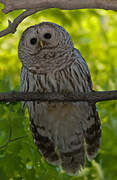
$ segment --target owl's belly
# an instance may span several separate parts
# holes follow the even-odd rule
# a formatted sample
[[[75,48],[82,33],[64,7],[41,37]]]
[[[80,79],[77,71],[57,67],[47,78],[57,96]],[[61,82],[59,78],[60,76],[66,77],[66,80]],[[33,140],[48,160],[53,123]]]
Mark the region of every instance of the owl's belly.
[[[43,102],[45,103],[39,103],[39,105],[36,101],[34,106],[34,102],[33,101],[32,106],[30,106],[31,104],[29,102],[29,110],[31,107],[31,112],[34,112],[34,114],[31,113],[33,117],[35,125],[38,127],[46,127],[48,133],[52,131],[52,129],[56,129],[56,131],[60,133],[61,130],[66,131],[70,131],[71,128],[77,128],[75,127],[80,125],[78,124],[83,121],[84,118],[87,118],[88,114],[88,107],[87,103],[66,103],[49,103]],[[43,132],[45,133],[45,129],[42,128],[41,134],[44,135]]]
[[[82,131],[81,124],[84,120],[85,119],[87,119],[88,113],[88,111],[86,109],[87,104],[81,102],[79,103],[49,103],[43,102],[45,103],[37,103],[36,101],[34,106],[34,101],[32,104],[32,108],[36,108],[31,110],[36,113],[33,114],[31,113],[33,117],[33,122],[36,128],[38,133],[42,135],[40,136],[46,137],[50,137],[51,140],[56,143],[57,146],[63,147],[63,150],[66,146],[62,145],[65,144],[67,144],[67,148],[66,148],[68,151],[71,142],[74,141],[77,141],[77,137],[75,140],[71,138],[77,136],[73,133],[77,133],[76,134],[78,133],[73,130],[77,128],[78,132]],[[31,106],[31,101],[29,104],[29,109]],[[59,143],[60,141],[61,138],[61,144]]]

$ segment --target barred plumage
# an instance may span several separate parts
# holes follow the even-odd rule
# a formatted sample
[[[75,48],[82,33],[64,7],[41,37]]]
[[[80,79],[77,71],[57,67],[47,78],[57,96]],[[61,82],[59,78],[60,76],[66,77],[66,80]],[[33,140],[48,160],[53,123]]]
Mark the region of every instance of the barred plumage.
[[[49,163],[57,165],[61,165],[64,170],[68,173],[75,175],[80,168],[85,166],[85,155],[87,151],[88,158],[91,159],[95,157],[99,148],[100,144],[101,130],[100,126],[100,122],[98,114],[95,104],[91,104],[87,102],[67,103],[27,102],[29,113],[31,125],[32,132],[36,143],[41,153]],[[87,64],[82,57],[79,51],[73,47],[72,41],[68,33],[61,27],[55,24],[47,22],[45,22],[38,25],[28,28],[23,34],[20,41],[19,46],[19,57],[23,65],[21,75],[21,90],[25,92],[33,91],[37,91],[45,93],[48,92],[69,93],[84,92],[92,91],[92,84]],[[36,44],[31,44],[32,39],[36,39]],[[48,39],[44,37],[46,37],[52,36]]]

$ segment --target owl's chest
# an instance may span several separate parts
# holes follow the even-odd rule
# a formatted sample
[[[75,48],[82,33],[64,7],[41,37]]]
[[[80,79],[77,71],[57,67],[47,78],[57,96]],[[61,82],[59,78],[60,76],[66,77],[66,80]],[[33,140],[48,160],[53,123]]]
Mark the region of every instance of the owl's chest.
[[[75,92],[73,91],[78,91],[79,88],[82,89],[82,86],[78,84],[78,79],[77,79],[71,74],[70,73],[70,72],[64,70],[57,72],[53,73],[43,74],[35,74],[29,73],[29,91],[38,91],[43,93],[50,92],[66,93]]]

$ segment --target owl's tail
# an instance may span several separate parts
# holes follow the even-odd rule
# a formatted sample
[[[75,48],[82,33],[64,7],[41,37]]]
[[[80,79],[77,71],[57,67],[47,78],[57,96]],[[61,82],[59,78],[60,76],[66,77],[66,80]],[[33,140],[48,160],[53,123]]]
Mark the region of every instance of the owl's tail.
[[[80,144],[79,148],[75,150],[74,150],[71,152],[60,152],[61,164],[62,167],[64,171],[66,171],[69,175],[76,176],[78,173],[78,171],[85,167],[85,155],[84,144]]]
[[[75,129],[74,129],[71,134],[69,127],[68,129],[65,133],[64,131],[64,136],[59,136],[57,145],[58,147],[58,152],[60,159],[62,168],[66,173],[70,175],[75,176],[77,175],[78,171],[85,167],[85,150],[84,139],[83,130],[84,129],[80,128],[80,123],[79,126],[79,132],[77,128],[75,132]],[[63,128],[64,130],[66,129],[64,128]],[[60,134],[62,134],[61,132]],[[62,130],[62,127],[61,128]]]

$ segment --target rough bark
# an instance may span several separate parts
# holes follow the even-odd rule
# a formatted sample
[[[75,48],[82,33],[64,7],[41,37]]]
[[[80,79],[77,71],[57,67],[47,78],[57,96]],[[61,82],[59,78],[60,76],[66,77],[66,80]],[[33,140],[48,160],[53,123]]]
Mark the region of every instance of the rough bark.
[[[9,102],[26,101],[37,101],[35,100],[41,101],[58,102],[72,102],[83,101],[87,101],[93,103],[99,102],[102,101],[113,100],[117,100],[117,91],[94,91],[87,93],[69,94],[64,94],[50,93],[42,94],[44,93],[30,92],[26,93],[22,92],[14,92],[4,93],[0,93],[0,102]]]
[[[18,0],[0,0],[0,2],[4,4],[5,7],[3,11],[5,13],[7,13],[14,10],[19,9],[33,9],[38,8],[43,9],[54,8],[67,9],[65,10],[78,9],[93,8],[104,9],[113,10],[117,10],[117,0]]]

